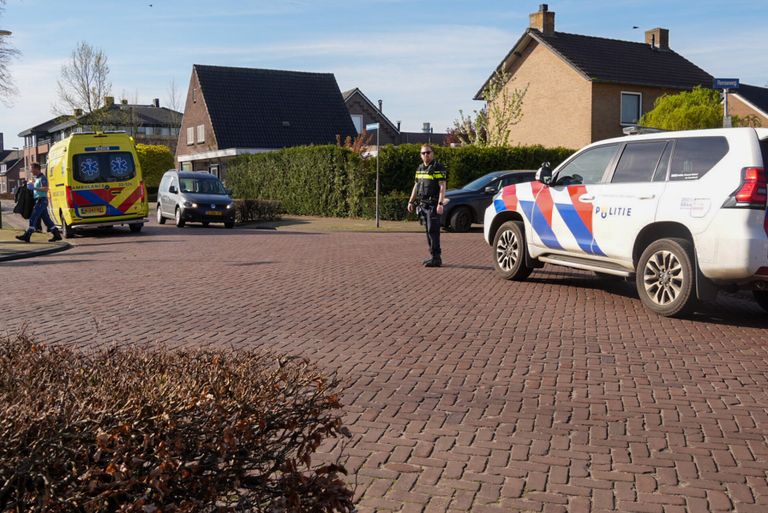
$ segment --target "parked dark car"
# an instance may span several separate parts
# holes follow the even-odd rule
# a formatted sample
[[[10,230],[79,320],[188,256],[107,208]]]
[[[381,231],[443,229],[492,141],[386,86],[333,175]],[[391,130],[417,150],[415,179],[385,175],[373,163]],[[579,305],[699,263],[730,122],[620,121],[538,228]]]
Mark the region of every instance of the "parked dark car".
[[[442,225],[447,229],[458,232],[465,232],[469,231],[473,223],[482,223],[485,210],[491,204],[493,197],[502,187],[513,184],[531,181],[535,179],[535,171],[529,170],[519,170],[513,171],[508,170],[504,171],[495,171],[482,176],[459,189],[451,189],[446,192],[446,202],[442,219]]]

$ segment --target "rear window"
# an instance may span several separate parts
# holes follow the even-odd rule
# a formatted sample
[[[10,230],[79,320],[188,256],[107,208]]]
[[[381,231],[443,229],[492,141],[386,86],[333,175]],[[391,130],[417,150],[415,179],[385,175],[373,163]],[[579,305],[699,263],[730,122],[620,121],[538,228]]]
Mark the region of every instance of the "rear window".
[[[130,180],[136,176],[136,172],[133,157],[130,152],[106,152],[100,153],[94,152],[92,153],[78,154],[73,157],[73,174],[76,181],[84,183],[89,183],[123,181]]]
[[[768,169],[768,139],[762,139],[764,140],[760,140],[760,145],[763,161],[763,167],[764,169]]]
[[[703,176],[709,171],[727,154],[729,147],[725,137],[694,137],[677,139],[675,145],[670,163],[669,180],[674,181],[697,180]]]

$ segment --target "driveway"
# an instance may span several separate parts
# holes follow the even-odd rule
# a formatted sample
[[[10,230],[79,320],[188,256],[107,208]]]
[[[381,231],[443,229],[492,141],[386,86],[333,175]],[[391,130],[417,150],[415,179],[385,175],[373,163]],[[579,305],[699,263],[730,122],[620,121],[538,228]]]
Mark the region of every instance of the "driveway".
[[[124,231],[76,238],[76,247],[62,254],[1,264],[0,324],[13,334],[25,323],[38,340],[90,349],[109,345],[140,344],[170,347],[262,348],[307,356],[328,372],[336,371],[345,379],[345,418],[355,436],[343,450],[362,512],[580,512],[627,511],[669,513],[709,511],[768,512],[768,357],[767,316],[744,295],[727,295],[687,320],[664,319],[646,312],[628,283],[599,280],[590,274],[545,267],[523,283],[502,282],[492,271],[489,250],[478,233],[443,235],[445,268],[424,269],[420,261],[427,257],[424,233],[321,233],[161,226],[152,223],[140,235]],[[342,448],[326,447],[331,456]]]

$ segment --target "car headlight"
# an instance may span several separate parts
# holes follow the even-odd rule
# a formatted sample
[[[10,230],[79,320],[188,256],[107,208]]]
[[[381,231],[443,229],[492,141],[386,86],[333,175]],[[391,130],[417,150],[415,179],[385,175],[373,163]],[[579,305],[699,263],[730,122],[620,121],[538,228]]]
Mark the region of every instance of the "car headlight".
[[[197,208],[198,205],[196,203],[188,202],[190,201],[185,201],[182,205],[186,208]]]
[[[227,210],[228,209],[232,209],[234,207],[233,203],[230,203],[226,205]]]

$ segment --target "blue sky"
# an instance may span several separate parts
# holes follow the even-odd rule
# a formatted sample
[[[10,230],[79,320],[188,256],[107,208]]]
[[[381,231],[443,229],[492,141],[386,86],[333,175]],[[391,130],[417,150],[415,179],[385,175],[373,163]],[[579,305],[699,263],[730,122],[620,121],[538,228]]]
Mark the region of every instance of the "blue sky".
[[[358,87],[374,102],[382,98],[384,113],[393,121],[401,121],[403,130],[416,131],[427,121],[439,132],[450,126],[461,108],[466,112],[482,107],[471,98],[528,26],[528,14],[538,9],[539,1],[487,0],[472,2],[453,0],[253,0],[249,1],[155,0],[7,0],[0,28],[13,31],[10,41],[22,54],[10,67],[19,92],[10,106],[0,104],[0,132],[4,132],[6,148],[23,145],[16,133],[53,117],[52,106],[57,103],[56,80],[79,40],[102,49],[108,58],[113,96],[147,104],[156,97],[167,107],[171,80],[175,82],[183,106],[193,63],[334,73],[342,91]],[[549,2],[549,10],[556,12],[556,31],[642,42],[645,30],[659,26],[670,29],[670,47],[714,76],[739,78],[744,83],[768,86],[768,45],[765,28],[768,24],[768,0],[615,0],[609,1],[563,0]]]

